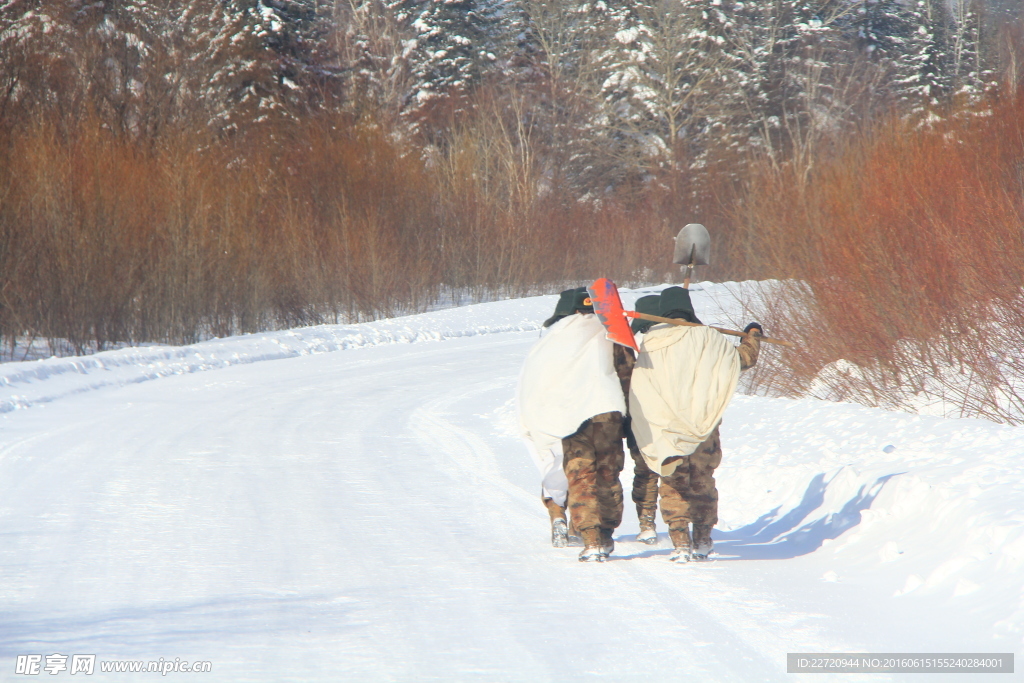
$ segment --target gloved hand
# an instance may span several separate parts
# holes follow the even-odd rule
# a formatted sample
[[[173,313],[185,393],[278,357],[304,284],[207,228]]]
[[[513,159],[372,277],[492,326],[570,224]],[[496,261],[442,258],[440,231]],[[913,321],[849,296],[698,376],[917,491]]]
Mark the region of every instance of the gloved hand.
[[[753,330],[756,330],[758,335],[764,336],[763,329],[761,325],[757,322],[753,322],[749,324],[744,328],[744,334],[751,334]]]

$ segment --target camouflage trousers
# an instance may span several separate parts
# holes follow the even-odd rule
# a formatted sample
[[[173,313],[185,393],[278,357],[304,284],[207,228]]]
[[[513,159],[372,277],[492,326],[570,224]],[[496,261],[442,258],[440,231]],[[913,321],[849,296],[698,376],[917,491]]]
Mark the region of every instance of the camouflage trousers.
[[[662,477],[660,487],[662,516],[669,529],[684,528],[688,523],[713,526],[718,522],[718,493],[713,471],[721,464],[722,452],[718,426],[709,437],[691,455],[684,457],[672,475]]]
[[[620,525],[623,512],[623,491],[618,477],[624,465],[622,415],[617,412],[599,414],[583,423],[577,432],[562,440],[564,456],[563,465],[569,484],[568,501],[573,525],[581,534],[584,530],[599,528],[609,533]]]
[[[659,475],[649,468],[639,449],[632,446],[629,450],[634,463],[634,474],[632,490],[632,500],[636,506],[638,516],[642,516],[643,509],[656,510],[658,506]]]

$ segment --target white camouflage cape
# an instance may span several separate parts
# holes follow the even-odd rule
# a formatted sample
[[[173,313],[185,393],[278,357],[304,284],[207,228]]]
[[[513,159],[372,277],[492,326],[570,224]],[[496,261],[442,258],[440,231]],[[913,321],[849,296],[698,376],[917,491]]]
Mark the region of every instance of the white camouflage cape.
[[[614,368],[612,343],[606,339],[606,331],[595,314],[573,314],[555,323],[530,351],[521,370],[517,394],[517,404],[520,432],[534,461],[541,473],[543,494],[564,507],[569,485],[563,470],[562,439],[576,432],[582,422],[598,414],[615,411],[625,414],[626,406],[620,382]]]
[[[666,477],[673,472],[679,461],[665,465],[664,461],[669,457],[690,455],[707,438],[719,423],[736,389],[741,365],[738,351],[722,334],[709,327],[676,326],[663,324],[651,328],[644,336],[632,375],[629,400],[633,434],[647,464],[655,472]]]

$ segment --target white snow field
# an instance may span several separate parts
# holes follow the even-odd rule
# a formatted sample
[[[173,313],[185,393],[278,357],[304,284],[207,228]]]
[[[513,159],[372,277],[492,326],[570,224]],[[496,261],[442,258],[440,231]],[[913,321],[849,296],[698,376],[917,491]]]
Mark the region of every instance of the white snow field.
[[[673,565],[663,523],[658,547],[635,543],[636,514],[628,499],[631,462],[623,474],[628,503],[611,562],[581,565],[575,548],[552,549],[536,471],[516,433],[513,397],[521,363],[557,298],[549,296],[476,305],[362,325],[318,327],[205,342],[193,346],[140,348],[0,365],[0,680],[157,680],[160,673],[105,673],[100,667],[127,662],[211,662],[209,673],[169,672],[166,680],[243,681],[754,681],[1021,680],[1021,674],[787,674],[787,653],[1018,653],[1024,652],[1024,429],[975,420],[948,420],[819,401],[736,396],[722,424],[725,458],[718,472],[722,520],[715,532],[717,560]],[[735,285],[705,285],[693,298],[705,323],[740,325]],[[95,655],[93,676],[70,673],[74,655]],[[31,661],[56,667],[22,675]],[[624,292],[627,306],[643,291]]]

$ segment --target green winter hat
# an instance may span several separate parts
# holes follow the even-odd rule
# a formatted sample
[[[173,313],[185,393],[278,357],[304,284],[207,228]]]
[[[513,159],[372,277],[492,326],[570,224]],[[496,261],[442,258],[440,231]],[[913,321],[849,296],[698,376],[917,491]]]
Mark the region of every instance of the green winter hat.
[[[572,289],[561,291],[553,316],[543,323],[543,327],[549,327],[563,318],[576,312],[593,313],[593,308],[588,291],[585,286]]]
[[[660,311],[660,295],[647,295],[636,300],[634,308],[637,312],[653,315],[659,315]],[[651,321],[635,318],[631,322],[630,327],[634,334],[646,333],[648,329],[656,323]]]
[[[681,287],[674,286],[665,289],[661,292],[659,306],[661,316],[665,317],[685,320],[692,323],[702,324],[695,314],[688,290]]]

